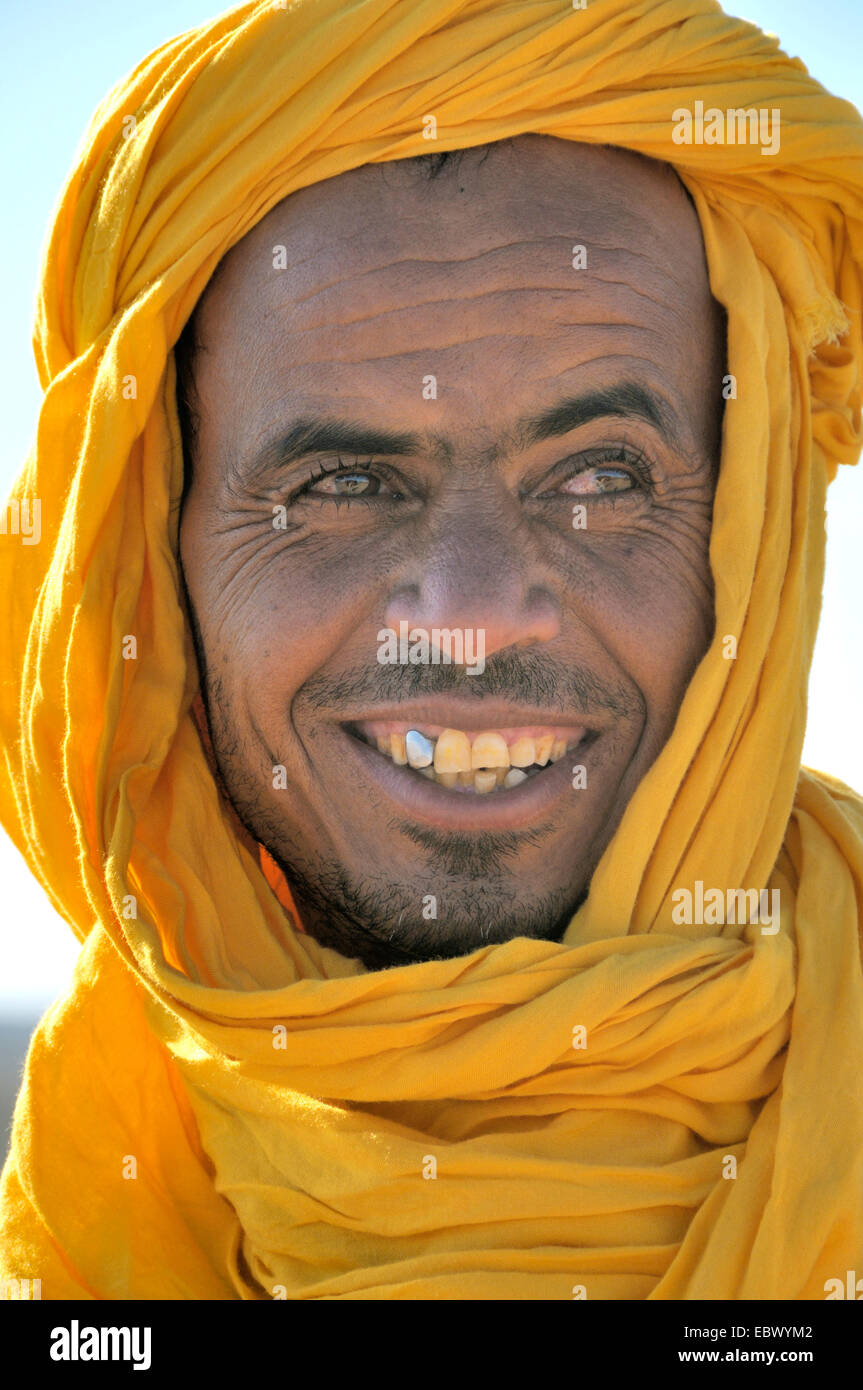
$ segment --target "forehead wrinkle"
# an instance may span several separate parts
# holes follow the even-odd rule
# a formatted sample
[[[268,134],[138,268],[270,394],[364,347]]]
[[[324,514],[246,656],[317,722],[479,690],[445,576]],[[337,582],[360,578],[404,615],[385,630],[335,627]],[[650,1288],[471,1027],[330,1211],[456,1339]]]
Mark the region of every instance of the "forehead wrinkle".
[[[320,382],[320,373],[342,368],[375,369],[391,367],[402,369],[416,362],[427,367],[430,354],[447,355],[475,349],[478,345],[487,343],[493,349],[510,341],[516,342],[518,360],[527,359],[534,369],[550,357],[571,356],[574,344],[570,340],[575,333],[585,329],[597,335],[622,338],[621,349],[628,348],[636,340],[653,339],[664,348],[668,346],[668,334],[661,333],[655,325],[590,321],[572,324],[558,318],[549,332],[499,328],[477,335],[468,335],[462,327],[450,341],[436,340],[403,350],[398,349],[371,355],[365,349],[359,357],[349,355],[346,342],[335,346],[321,345],[322,355],[306,356],[293,352],[289,361],[286,353],[279,356],[279,363],[290,372],[296,390],[303,391],[306,377],[312,377],[308,385],[313,387]],[[247,384],[268,382],[270,388],[279,398],[285,389],[281,380],[270,380],[268,369],[274,362],[271,346],[259,340],[244,358],[250,368]],[[656,361],[634,351],[622,350],[617,353],[601,353],[587,360],[616,362],[627,358],[650,363],[656,371]],[[500,372],[500,362],[490,362],[484,371],[472,374],[482,380]],[[463,378],[466,369],[459,368],[459,375]],[[544,372],[537,379],[548,379]],[[552,376],[560,377],[559,368]]]
[[[316,267],[340,274],[294,299],[294,305],[304,305],[345,283],[345,254],[361,257],[383,242],[396,258],[383,265],[354,266],[349,278],[359,285],[375,273],[404,272],[414,289],[417,269],[442,270],[458,275],[460,266],[517,251],[534,254],[546,244],[582,240],[597,252],[622,253],[655,266],[668,259],[669,231],[677,228],[676,244],[703,250],[698,217],[684,186],[669,165],[659,162],[646,166],[624,151],[597,151],[574,142],[553,142],[542,147],[551,160],[516,161],[513,171],[525,197],[512,212],[512,178],[479,179],[474,198],[457,210],[456,225],[444,224],[443,234],[463,245],[504,224],[507,234],[516,238],[450,257],[405,255],[406,242],[428,240],[437,253],[441,237],[430,227],[429,204],[449,197],[449,184],[417,184],[414,179],[393,190],[385,175],[400,173],[399,161],[364,166],[291,195],[239,244],[233,264],[241,277],[248,271],[248,257],[257,255],[277,231],[306,282]],[[574,229],[548,235],[517,225],[532,216],[534,223],[552,216]],[[645,196],[646,211],[631,201],[640,190]],[[583,189],[573,187],[583,169],[587,173]],[[328,226],[325,238],[315,234],[323,222]],[[654,251],[639,249],[648,237]],[[621,231],[629,244],[619,246]],[[357,223],[364,233],[357,239]]]
[[[451,274],[466,266],[474,266],[489,256],[496,256],[511,249],[528,247],[532,242],[508,243],[461,256],[445,257],[433,257],[417,255],[362,268],[345,268],[345,273],[333,280],[321,285],[305,296],[290,298],[291,307],[299,307],[320,296],[342,286],[355,287],[368,277],[376,275],[393,275],[398,284],[403,281],[412,290],[416,285],[417,273],[435,275],[442,273]],[[561,234],[544,240],[569,241]]]
[[[486,343],[498,343],[513,340],[522,345],[522,357],[529,343],[536,341],[547,347],[549,342],[548,336],[540,332],[498,329],[474,335],[461,330],[452,341],[447,342],[437,339],[432,343],[401,351],[397,350],[371,355],[365,353],[359,358],[328,350],[326,356],[304,358],[291,364],[291,370],[299,372],[313,368],[374,366],[387,363],[408,364],[415,359],[427,364],[430,353],[448,353]],[[556,339],[561,340],[566,333],[587,328],[592,332],[633,335],[648,335],[664,345],[666,338],[655,325],[633,324],[627,320],[612,322],[605,321],[576,322],[556,321]],[[488,368],[489,373],[498,371],[497,364],[491,364]],[[558,340],[556,346],[559,353],[566,345]]]
[[[644,289],[640,289],[626,281],[615,280],[597,276],[603,285],[617,285],[624,290],[624,299],[628,295],[645,301],[659,311],[656,322],[652,324],[637,323],[630,319],[616,320],[608,326],[625,327],[634,332],[644,330],[654,333],[660,340],[677,337],[682,333],[692,333],[697,326],[703,326],[708,301],[682,308],[679,287],[671,276],[667,277],[669,286],[677,288],[677,292],[659,296]],[[567,327],[578,328],[599,326],[579,320],[565,323]],[[696,340],[694,347],[698,351],[702,344]]]
[[[324,319],[311,323],[291,324],[291,332],[312,332],[322,330],[351,328],[371,323],[394,314],[401,314],[436,308],[452,308],[471,305],[478,301],[496,296],[505,296],[526,294],[562,300],[567,298],[572,292],[585,293],[584,287],[577,290],[559,285],[549,286],[499,286],[478,290],[472,293],[453,293],[443,297],[425,300],[414,299],[410,302],[392,305],[372,312],[362,312],[354,318],[348,319],[341,317],[331,320]],[[275,306],[257,319],[262,324],[277,314],[280,306]]]
[[[444,298],[416,299],[418,276],[434,279],[441,274],[451,276],[468,267],[474,268],[485,258],[516,250],[524,256],[543,241],[562,242],[568,247],[572,239],[570,235],[561,234],[517,243],[512,242],[461,257],[433,258],[415,256],[364,268],[351,269],[306,294],[297,296],[288,285],[285,296],[271,302],[265,317],[284,309],[299,310],[321,296],[344,289],[347,299],[370,276],[390,277],[395,281],[391,293],[403,287],[410,291],[410,298],[381,312],[392,312],[399,308],[423,308],[451,302],[455,296],[468,301],[497,293],[584,293],[596,282],[620,285],[641,294],[630,281],[592,272],[566,284],[563,273],[558,281],[547,285],[499,284],[478,288],[469,293],[447,294]],[[614,254],[647,261],[655,276],[678,286],[683,277],[673,274],[679,259],[669,271],[666,267],[667,262],[635,248],[606,248],[591,240],[588,249],[593,253],[611,250]],[[513,272],[518,281],[524,281],[523,266]],[[568,276],[568,251],[565,258]]]
[[[408,358],[424,351],[440,351],[494,339],[545,339],[548,333],[558,330],[613,329],[654,333],[661,337],[669,333],[668,321],[652,323],[636,322],[625,304],[605,302],[594,286],[585,284],[579,287],[523,286],[480,290],[474,293],[391,306],[370,312],[362,312],[352,318],[290,323],[290,333],[298,340],[304,335],[363,332],[384,326],[388,321],[406,320],[410,342],[416,342],[416,333],[410,316],[440,310],[439,318],[481,309],[484,303],[508,323],[516,322],[518,326],[509,329],[492,323],[480,326],[488,330],[475,334],[462,324],[448,341],[436,336],[434,343],[357,359],[345,356],[337,345],[327,349],[329,355],[343,363],[375,362],[400,357]],[[614,293],[614,301],[642,299],[679,325],[691,326],[672,299],[660,298],[644,290],[636,289],[625,281],[603,279],[603,285],[620,287],[620,294]],[[543,321],[542,331],[531,332],[522,313],[516,318],[506,302],[510,297],[529,295]],[[587,310],[602,312],[602,318],[570,318],[567,313],[576,307],[572,295],[588,296]],[[447,326],[439,322],[432,325],[432,330],[439,335]],[[260,322],[273,321],[276,311],[269,311]],[[316,363],[321,359],[309,358],[302,365]]]
[[[417,283],[411,285],[412,297],[409,302],[391,304],[383,308],[362,309],[351,317],[344,317],[338,305],[335,318],[323,317],[311,323],[302,322],[302,313],[289,325],[291,333],[297,335],[319,332],[346,333],[383,327],[398,316],[481,311],[486,303],[491,311],[508,314],[507,297],[518,296],[517,304],[527,294],[551,325],[556,324],[577,329],[626,327],[636,331],[656,331],[667,334],[669,318],[677,328],[691,329],[693,315],[702,318],[703,305],[697,305],[692,314],[681,312],[679,301],[682,287],[681,278],[667,273],[640,280],[642,287],[625,279],[595,273],[588,279],[569,284],[497,286],[477,289],[469,293],[448,292],[444,297],[417,299]],[[640,300],[654,308],[667,322],[650,325],[635,322],[625,311],[626,300]],[[435,349],[482,341],[493,336],[530,338],[539,336],[523,329],[517,333],[497,330],[466,339],[460,328],[458,338],[447,344],[435,343]],[[574,308],[578,301],[585,307],[601,306],[602,318],[568,319],[565,310]],[[266,310],[258,319],[258,329],[279,319],[281,310],[292,305],[287,301]],[[391,356],[411,356],[409,351],[363,359],[368,361],[383,360]],[[340,281],[349,288],[343,304],[349,310],[351,281]],[[589,297],[587,302],[572,300],[572,294]],[[614,303],[609,303],[602,290],[607,288]],[[709,298],[709,287],[705,280],[704,299]],[[668,287],[663,294],[660,287],[663,283]],[[314,295],[302,301],[308,305]],[[651,262],[654,271],[662,270]]]
[[[417,269],[447,270],[505,255],[510,252],[522,253],[542,248],[545,243],[568,245],[574,233],[563,229],[557,233],[532,234],[528,231],[522,236],[502,241],[460,254],[425,254],[420,250],[353,270],[350,274],[351,279],[361,279],[369,275],[393,271],[413,277]],[[336,259],[338,266],[344,266],[344,254],[335,255],[332,249],[345,243],[348,251],[356,251],[356,232],[349,238],[332,237],[326,248],[327,255],[322,255],[322,248],[316,248],[317,260]],[[651,259],[648,253],[633,247],[608,246],[597,238],[591,238],[590,247],[614,253],[625,252],[640,258]],[[307,299],[344,282],[346,277],[342,274],[328,283],[318,286]],[[305,265],[315,257],[308,257],[296,266],[289,264],[289,270]],[[418,231],[424,234],[428,231],[424,222]],[[457,233],[463,246],[464,231]],[[435,248],[440,246],[439,228]],[[371,250],[375,248],[363,246],[362,250]]]
[[[332,359],[343,363],[362,364],[402,357],[408,359],[420,353],[468,346],[495,339],[539,340],[545,342],[548,334],[557,331],[589,329],[594,330],[621,330],[636,333],[648,332],[662,336],[662,325],[635,322],[629,317],[611,317],[612,310],[610,305],[608,316],[601,319],[576,319],[548,314],[542,328],[535,331],[519,327],[507,329],[502,325],[486,324],[486,331],[472,332],[468,326],[450,329],[454,336],[447,342],[441,335],[447,325],[434,324],[434,342],[426,345],[374,355],[363,354],[360,359],[344,356],[336,347],[330,348],[326,359],[303,358],[302,366]],[[411,308],[405,306],[345,321],[291,327],[291,333],[298,341],[302,335],[364,332],[392,316],[411,314]],[[433,301],[435,305],[456,311],[460,305],[465,311],[479,296],[466,299]],[[407,330],[412,341],[416,342],[417,331],[409,323]],[[543,293],[525,290],[517,293]],[[416,307],[429,308],[431,303]],[[555,299],[559,301],[562,297],[556,294]],[[517,292],[506,291],[507,296]]]

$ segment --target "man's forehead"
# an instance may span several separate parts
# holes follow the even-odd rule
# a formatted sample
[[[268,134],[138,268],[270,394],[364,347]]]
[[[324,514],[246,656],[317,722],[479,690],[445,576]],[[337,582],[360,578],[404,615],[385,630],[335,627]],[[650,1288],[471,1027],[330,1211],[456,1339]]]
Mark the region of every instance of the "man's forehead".
[[[536,143],[491,162],[478,161],[435,188],[407,166],[367,166],[292,195],[272,211],[225,260],[203,309],[200,327],[204,405],[219,412],[221,441],[235,462],[262,452],[284,424],[328,416],[393,432],[413,413],[418,381],[432,372],[448,383],[430,416],[446,432],[457,428],[462,450],[472,429],[480,450],[497,454],[524,441],[523,418],[582,394],[633,384],[665,415],[666,437],[697,437],[704,402],[680,400],[683,382],[714,367],[715,328],[698,217],[671,169],[618,150],[601,150],[525,136]],[[322,392],[330,409],[316,408]]]
[[[451,285],[478,281],[493,285],[497,273],[522,277],[533,269],[562,288],[589,289],[596,276],[576,274],[572,247],[584,245],[588,270],[615,271],[641,283],[706,289],[706,268],[698,218],[672,168],[620,149],[591,147],[550,137],[526,135],[509,143],[487,162],[468,149],[469,163],[429,182],[410,161],[364,166],[299,191],[282,201],[229,253],[204,297],[224,312],[304,310],[375,301],[382,294],[407,304],[417,299],[417,287],[443,274]]]

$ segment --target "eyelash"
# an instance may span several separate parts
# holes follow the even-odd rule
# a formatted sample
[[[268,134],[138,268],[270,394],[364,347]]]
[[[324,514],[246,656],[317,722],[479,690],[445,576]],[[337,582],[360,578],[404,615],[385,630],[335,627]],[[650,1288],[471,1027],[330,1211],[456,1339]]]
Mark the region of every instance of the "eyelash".
[[[553,484],[560,486],[593,469],[615,464],[618,471],[628,473],[644,492],[652,492],[654,487],[654,476],[651,461],[645,451],[622,444],[609,446],[598,446],[584,450],[577,456],[582,466],[568,472],[563,464]],[[629,494],[609,492],[589,494],[592,505],[597,501],[618,499]],[[544,493],[539,496],[547,501],[551,494]],[[562,494],[566,496],[574,496],[579,494]]]
[[[314,470],[293,495],[290,501],[295,502],[306,496],[310,495],[319,501],[337,504],[363,502],[367,505],[376,498],[374,494],[369,497],[359,496],[312,495],[311,490],[315,484],[329,476],[350,476],[355,473],[366,473],[378,477],[379,481],[385,481],[385,477],[380,475],[385,472],[380,464],[375,464],[373,460],[369,462],[361,462],[358,458],[350,465],[344,464],[340,457],[338,462],[333,464],[323,462],[316,465]],[[404,494],[396,493],[395,501]]]
[[[296,502],[305,497],[312,497],[321,502],[340,504],[364,503],[368,505],[376,500],[377,495],[322,495],[313,493],[314,486],[325,478],[333,476],[350,476],[355,473],[366,473],[386,482],[386,470],[373,460],[364,462],[357,458],[348,466],[340,457],[336,463],[319,462],[306,480],[292,495],[291,502]],[[643,450],[634,450],[625,445],[592,448],[584,451],[579,457],[586,461],[583,466],[561,477],[557,483],[563,484],[577,477],[580,473],[611,464],[617,464],[621,471],[630,473],[643,490],[650,491],[653,487],[653,477],[650,461]],[[627,493],[589,493],[592,502],[615,499]],[[405,495],[396,491],[391,500],[399,500]],[[549,494],[540,494],[540,498],[548,500]],[[579,494],[560,494],[567,497]]]

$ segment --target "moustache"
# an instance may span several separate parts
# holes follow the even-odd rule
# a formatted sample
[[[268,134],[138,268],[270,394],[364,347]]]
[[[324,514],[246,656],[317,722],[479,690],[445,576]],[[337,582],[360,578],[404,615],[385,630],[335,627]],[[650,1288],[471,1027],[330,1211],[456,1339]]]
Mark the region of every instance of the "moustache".
[[[619,683],[606,681],[584,666],[568,667],[543,655],[528,652],[501,651],[486,660],[483,672],[469,676],[459,665],[383,665],[369,663],[332,676],[320,672],[306,681],[297,694],[313,705],[332,709],[346,704],[390,705],[404,700],[446,695],[477,702],[493,699],[545,709],[551,712],[586,716],[602,711],[627,719],[644,715],[643,702],[637,692]]]

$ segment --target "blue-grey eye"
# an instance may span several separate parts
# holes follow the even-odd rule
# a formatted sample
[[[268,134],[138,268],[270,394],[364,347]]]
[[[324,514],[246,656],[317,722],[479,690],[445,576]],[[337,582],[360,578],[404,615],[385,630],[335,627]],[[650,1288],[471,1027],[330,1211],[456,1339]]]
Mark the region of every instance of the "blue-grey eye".
[[[603,466],[596,466],[581,471],[565,482],[562,490],[570,494],[583,495],[599,494],[632,490],[636,485],[629,471]]]
[[[316,482],[309,490],[319,495],[343,496],[374,495],[380,490],[380,480],[369,474],[357,472],[348,474],[332,475]]]

